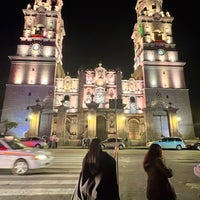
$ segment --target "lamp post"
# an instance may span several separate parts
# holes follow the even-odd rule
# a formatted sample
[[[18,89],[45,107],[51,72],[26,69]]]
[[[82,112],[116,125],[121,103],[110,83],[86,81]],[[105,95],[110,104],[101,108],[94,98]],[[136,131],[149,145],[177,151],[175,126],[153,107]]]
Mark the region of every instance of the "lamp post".
[[[163,135],[162,122],[162,115],[159,115],[160,120],[160,124],[161,134],[161,138]]]

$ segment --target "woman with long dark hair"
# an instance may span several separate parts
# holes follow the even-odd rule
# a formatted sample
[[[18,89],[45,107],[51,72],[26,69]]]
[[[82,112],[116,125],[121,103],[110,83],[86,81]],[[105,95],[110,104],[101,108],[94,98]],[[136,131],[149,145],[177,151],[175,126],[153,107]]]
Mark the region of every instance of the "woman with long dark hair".
[[[114,158],[106,152],[102,151],[101,146],[101,140],[98,138],[94,138],[91,142],[87,153],[83,160],[82,167],[78,183],[76,186],[74,193],[72,196],[72,200],[118,200],[120,199],[119,194],[119,190],[117,181],[116,162]]]
[[[152,144],[149,149],[143,160],[143,165],[144,169],[147,174],[148,177],[147,182],[147,189],[146,193],[147,197],[148,200],[176,200],[176,195],[174,189],[170,183],[169,180],[173,175],[172,169],[167,167],[164,162],[162,152],[162,148],[157,144]]]

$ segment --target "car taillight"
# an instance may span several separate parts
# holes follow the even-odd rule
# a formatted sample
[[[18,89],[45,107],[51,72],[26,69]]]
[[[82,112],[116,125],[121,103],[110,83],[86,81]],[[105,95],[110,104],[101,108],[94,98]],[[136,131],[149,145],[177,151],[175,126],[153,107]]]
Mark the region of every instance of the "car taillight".
[[[4,146],[2,146],[1,145],[0,150],[6,150],[8,149]]]

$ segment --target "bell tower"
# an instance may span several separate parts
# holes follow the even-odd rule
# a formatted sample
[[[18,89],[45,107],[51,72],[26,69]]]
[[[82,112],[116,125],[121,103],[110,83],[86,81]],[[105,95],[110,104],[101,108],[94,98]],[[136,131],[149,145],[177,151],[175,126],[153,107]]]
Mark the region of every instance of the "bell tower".
[[[176,44],[174,43],[172,29],[172,23],[174,19],[170,14],[171,13],[162,10],[162,0],[138,0],[135,7],[137,17],[137,21],[134,27],[132,37],[134,44],[135,57],[134,60],[134,72],[133,76],[136,80],[139,76],[143,80],[144,86],[144,95],[146,112],[152,110],[151,120],[149,117],[149,113],[146,113],[147,129],[146,131],[150,134],[150,139],[156,137],[156,127],[153,129],[151,123],[158,124],[162,129],[163,136],[180,136],[184,135],[185,139],[191,137],[194,133],[189,95],[189,91],[186,87],[184,75],[184,68],[185,62],[179,61],[178,52],[176,48]],[[173,113],[174,119],[170,119],[171,114],[164,111],[169,111],[168,107],[174,107],[176,111],[176,118]],[[172,131],[167,127],[178,127]]]
[[[51,133],[52,114],[52,110],[54,106],[54,93],[55,79],[66,76],[62,67],[62,46],[63,38],[65,35],[64,24],[61,15],[61,11],[63,3],[62,0],[35,0],[34,5],[28,4],[25,10],[23,8],[24,20],[24,25],[22,35],[18,44],[16,55],[9,56],[11,63],[9,78],[6,87],[5,97],[3,107],[2,120],[6,119],[18,123],[17,129],[22,137],[30,129],[29,124],[34,127],[34,120],[30,116],[32,111],[31,108],[35,105],[40,105],[39,117],[42,121],[37,128],[41,131],[35,130],[30,133],[32,135],[37,134],[37,132],[44,134]],[[28,122],[32,120],[31,123]]]

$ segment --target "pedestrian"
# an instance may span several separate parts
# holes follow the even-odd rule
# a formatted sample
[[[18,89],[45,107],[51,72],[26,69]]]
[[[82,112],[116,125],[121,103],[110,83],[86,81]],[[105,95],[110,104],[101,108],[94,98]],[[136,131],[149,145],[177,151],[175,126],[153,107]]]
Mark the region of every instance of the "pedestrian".
[[[127,135],[124,140],[125,146],[128,147],[128,140]]]
[[[50,137],[48,148],[57,148],[56,145],[57,145],[56,142],[56,137],[57,137],[55,133],[53,133]]]
[[[86,145],[89,149],[90,142],[90,139],[88,138],[86,138]]]
[[[114,158],[106,152],[102,151],[101,146],[101,140],[98,138],[94,138],[91,142],[88,151],[85,156],[82,163],[82,169],[77,183],[73,194],[72,195],[71,200],[118,200],[120,199],[119,195],[119,191],[117,179],[116,162]]]
[[[147,186],[146,195],[148,200],[176,200],[176,194],[174,189],[169,180],[173,175],[173,173],[172,169],[167,167],[164,162],[162,152],[162,148],[157,144],[152,144],[149,148],[149,149],[143,160],[143,167],[145,171],[147,174]]]
[[[194,174],[198,177],[200,177],[200,164],[196,164],[198,165],[194,166]]]
[[[56,134],[55,141],[55,148],[59,147],[58,146],[59,140],[59,138]]]
[[[55,133],[52,135],[52,139],[51,148],[56,148],[56,137],[57,137]]]
[[[83,142],[84,144],[83,138],[84,140],[84,136],[85,135],[81,134],[80,139],[81,146],[83,147]]]
[[[87,138],[83,138],[83,148],[86,148],[87,146]]]
[[[48,148],[52,148],[53,135],[51,135],[48,142]]]

